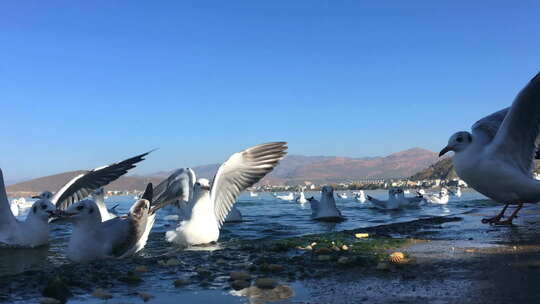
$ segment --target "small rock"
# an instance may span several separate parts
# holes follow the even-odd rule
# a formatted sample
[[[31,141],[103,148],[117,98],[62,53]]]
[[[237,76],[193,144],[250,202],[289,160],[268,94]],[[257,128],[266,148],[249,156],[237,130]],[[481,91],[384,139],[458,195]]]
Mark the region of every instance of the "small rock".
[[[328,254],[332,253],[332,250],[329,248],[318,248],[320,249],[316,249],[315,252],[317,254]]]
[[[135,267],[134,271],[137,272],[142,272],[140,273],[147,272],[149,271],[148,267],[144,265],[140,265],[140,266]]]
[[[317,258],[318,261],[330,261],[332,257],[329,255],[319,255]]]
[[[186,279],[178,279],[173,282],[173,283],[175,287],[181,287],[187,285],[191,284],[190,283],[190,281]]]
[[[290,286],[284,285],[280,285],[276,287],[275,286],[274,291],[280,299],[286,299],[290,298],[294,296],[294,292],[292,288]]]
[[[49,282],[42,292],[43,297],[53,298],[58,300],[63,303],[67,302],[68,299],[73,296],[69,289],[67,285],[60,277],[56,277],[56,278]]]
[[[401,252],[393,252],[389,257],[389,261],[392,263],[397,264],[401,263],[405,261],[405,255]]]
[[[338,264],[345,264],[349,263],[349,258],[345,257],[340,257],[338,260]]]
[[[129,271],[126,276],[121,277],[117,280],[130,284],[137,284],[143,281],[142,280],[142,279],[134,273],[130,271]]]
[[[141,292],[139,292],[138,295],[144,302],[146,302],[153,298],[154,298],[154,296],[150,294]]]
[[[312,247],[313,247],[317,245],[317,244],[318,243],[314,242],[309,245]]]
[[[212,273],[209,269],[203,267],[199,267],[195,269],[199,277],[206,278],[211,277]]]
[[[91,295],[96,298],[105,300],[113,298],[112,294],[111,294],[104,290],[100,288],[99,288],[95,290]]]
[[[350,250],[348,249],[350,248],[346,245],[342,245],[341,248],[341,250],[346,251]]]
[[[177,259],[172,258],[168,259],[165,263],[165,266],[167,266],[171,267],[180,265],[180,263]]]
[[[367,233],[357,233],[356,232],[355,237],[360,239],[363,238],[368,238],[369,236],[369,234]]]
[[[250,287],[250,283],[248,281],[242,280],[236,280],[231,283],[231,287],[235,290],[241,290]]]
[[[342,250],[338,247],[334,245],[331,249],[334,251],[338,252]]]
[[[389,270],[389,265],[386,263],[378,263],[376,267],[377,270]]]
[[[39,301],[40,304],[61,304],[61,301],[58,300],[53,298],[47,297],[43,297],[45,298],[41,298]]]
[[[278,283],[275,279],[269,278],[260,278],[255,281],[255,285],[259,288],[264,289],[271,289],[275,288],[278,284]]]
[[[245,272],[231,272],[230,275],[230,280],[234,281],[239,280],[251,280],[251,276],[249,273]]]
[[[223,259],[219,259],[215,262],[219,265],[226,265],[227,263],[227,261]]]
[[[280,272],[284,270],[285,268],[284,266],[277,264],[269,264],[267,268],[268,268],[269,271],[276,272]]]

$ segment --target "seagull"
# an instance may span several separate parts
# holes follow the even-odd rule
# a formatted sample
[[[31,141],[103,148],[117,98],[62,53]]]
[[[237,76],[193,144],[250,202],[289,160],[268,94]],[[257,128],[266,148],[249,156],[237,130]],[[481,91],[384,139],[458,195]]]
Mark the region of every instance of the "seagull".
[[[100,259],[115,258],[122,258],[130,256],[144,248],[150,231],[154,221],[156,212],[165,204],[157,204],[152,201],[153,193],[152,185],[150,182],[140,200],[134,203],[127,215],[118,217],[104,221],[102,221],[98,206],[92,199],[85,199],[71,205],[66,210],[61,213],[62,217],[67,219],[73,223],[73,229],[71,237],[68,244],[67,255],[70,260],[76,262],[87,262]]]
[[[341,193],[336,193],[336,196],[340,199],[346,199],[348,198],[346,193],[339,194]]]
[[[279,162],[286,154],[287,147],[285,142],[274,142],[255,146],[234,154],[224,163],[220,166],[211,185],[207,179],[201,178],[196,181],[192,189],[187,189],[186,191],[193,190],[188,205],[187,219],[181,222],[177,229],[166,233],[166,240],[184,246],[209,244],[218,240],[221,227],[227,215],[241,192],[256,183],[275,168]]]
[[[135,164],[142,161],[151,152],[144,153],[120,162],[90,170],[76,176],[58,190],[54,195],[49,191],[43,191],[40,195],[32,197],[40,199],[48,200],[60,210],[64,210],[72,204],[89,196],[93,191],[110,183],[123,175],[136,166]]]
[[[421,197],[405,197],[402,189],[398,188],[390,188],[388,192],[388,201],[383,201],[379,200],[367,195],[367,199],[371,202],[374,207],[381,209],[385,209],[394,210],[407,207],[416,207],[424,199]]]
[[[20,210],[19,204],[18,203],[18,199],[12,199],[14,200],[10,201],[10,209],[12,213],[15,217],[18,216],[19,216]]]
[[[435,194],[428,194],[424,195],[424,198],[427,202],[435,204],[447,204],[449,200],[449,194],[447,189],[443,187],[444,188],[441,188],[439,193]]]
[[[321,197],[320,202],[312,197],[308,199],[310,203],[312,214],[311,216],[313,220],[324,221],[330,221],[334,222],[338,221],[342,221],[345,219],[337,208],[334,197],[334,191],[333,187],[329,186],[323,186],[321,190]]]
[[[307,202],[307,200],[305,196],[305,194],[303,190],[303,188],[300,192],[299,196],[295,199],[295,201],[301,204],[303,204]]]
[[[454,196],[459,198],[460,197],[462,196],[462,192],[460,187],[458,186],[457,186],[455,191],[450,191],[450,194]]]
[[[243,220],[241,212],[233,205],[230,211],[224,221],[226,223],[231,223],[242,222]]]
[[[280,195],[274,196],[277,198],[281,200],[290,201],[294,200],[294,194],[292,192],[288,192],[290,193],[286,195]]]
[[[106,205],[105,204],[105,195],[103,186],[92,193],[91,197],[97,206],[100,214],[101,218],[102,221],[106,221],[117,217],[118,216],[114,213],[114,209],[119,205],[117,205],[110,209],[107,209]]]
[[[10,203],[7,196],[2,172],[0,169],[0,243],[12,246],[21,247],[36,247],[48,244],[49,232],[49,220],[55,213],[55,206],[51,204],[48,200],[41,199],[34,202],[29,213],[24,221],[17,220],[11,210]]]
[[[532,175],[536,146],[535,142],[539,134],[540,116],[540,74],[537,74],[521,91],[517,96],[510,107],[494,113],[476,122],[472,127],[472,134],[468,132],[458,132],[451,136],[446,147],[441,150],[439,156],[443,155],[450,151],[454,151],[453,164],[456,172],[460,178],[477,191],[490,198],[505,205],[499,214],[491,218],[485,218],[481,222],[497,225],[510,225],[524,203],[535,203],[540,201],[540,181],[535,180]],[[510,204],[517,204],[517,209],[505,220],[501,220]]]
[[[358,202],[363,203],[367,200],[366,199],[365,192],[362,190],[359,191],[359,192],[355,194],[355,198]]]
[[[251,191],[250,192],[250,197],[258,197],[258,193]]]

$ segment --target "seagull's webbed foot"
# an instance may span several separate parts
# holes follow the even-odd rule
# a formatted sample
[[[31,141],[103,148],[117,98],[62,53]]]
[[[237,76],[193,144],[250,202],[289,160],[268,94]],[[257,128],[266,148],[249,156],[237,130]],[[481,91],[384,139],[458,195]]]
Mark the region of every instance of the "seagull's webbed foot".
[[[523,203],[519,203],[518,206],[510,216],[507,220],[495,222],[494,225],[504,225],[511,226],[513,225],[512,220],[517,217],[517,214],[523,206]]]
[[[500,222],[502,221],[500,221],[504,216],[504,214],[506,210],[510,204],[506,204],[499,214],[494,217],[490,218],[485,218],[480,221],[484,224],[486,224],[495,225]]]

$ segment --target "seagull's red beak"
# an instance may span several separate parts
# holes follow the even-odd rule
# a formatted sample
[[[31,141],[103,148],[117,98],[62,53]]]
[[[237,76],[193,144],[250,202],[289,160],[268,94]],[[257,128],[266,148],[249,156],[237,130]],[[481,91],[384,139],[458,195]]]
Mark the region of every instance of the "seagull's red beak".
[[[453,149],[448,146],[447,146],[441,150],[439,154],[439,158],[440,157],[444,155]]]

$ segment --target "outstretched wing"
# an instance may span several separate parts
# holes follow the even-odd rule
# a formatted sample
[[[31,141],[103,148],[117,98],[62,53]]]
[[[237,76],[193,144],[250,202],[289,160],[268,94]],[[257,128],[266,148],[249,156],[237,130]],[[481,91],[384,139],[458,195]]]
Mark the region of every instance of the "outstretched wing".
[[[134,168],[136,163],[141,162],[151,151],[146,153],[130,158],[121,162],[98,168],[88,171],[75,177],[66,184],[58,191],[56,193],[51,200],[59,209],[64,210],[72,204],[90,195],[93,191],[110,183],[126,173],[130,169]]]
[[[227,215],[241,192],[259,181],[267,174],[273,170],[278,163],[286,154],[287,147],[286,142],[274,142],[255,146],[234,154],[224,163],[220,166],[213,180],[211,192],[211,199],[214,204],[214,211],[220,227],[222,225]]]
[[[510,107],[506,107],[508,108],[503,109],[485,117],[477,121],[472,127],[473,137],[481,139],[485,143],[491,142],[496,135],[501,125],[510,109]]]
[[[8,199],[3,178],[3,174],[0,168],[0,230],[8,229],[17,221],[11,210],[10,203]]]
[[[525,174],[530,174],[533,158],[535,154],[535,142],[538,136],[540,129],[540,74],[537,74],[521,91],[516,98],[500,127],[495,137],[489,147],[489,152],[495,154],[511,163],[518,168]]]
[[[155,204],[169,204],[178,200],[186,202],[190,201],[192,197],[193,187],[196,179],[194,171],[190,168],[183,168],[174,171],[170,176],[154,188],[154,197],[153,199]]]

